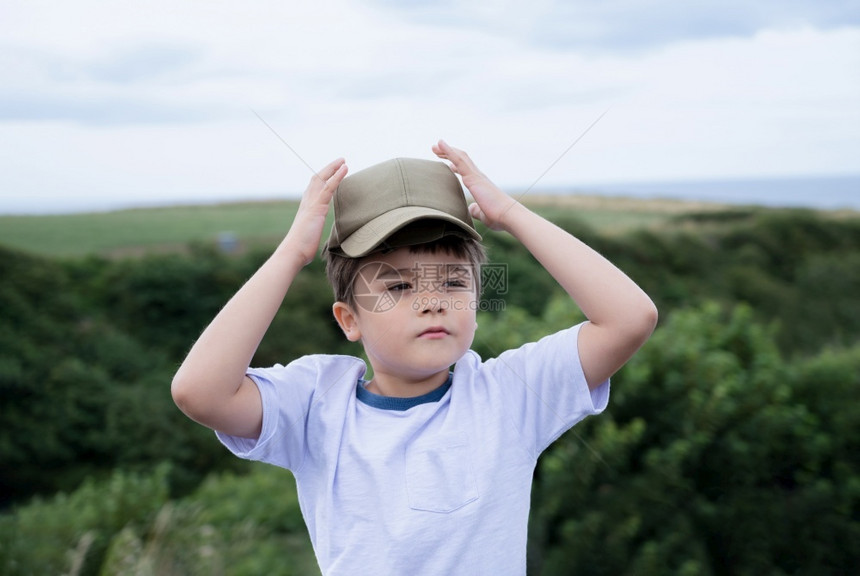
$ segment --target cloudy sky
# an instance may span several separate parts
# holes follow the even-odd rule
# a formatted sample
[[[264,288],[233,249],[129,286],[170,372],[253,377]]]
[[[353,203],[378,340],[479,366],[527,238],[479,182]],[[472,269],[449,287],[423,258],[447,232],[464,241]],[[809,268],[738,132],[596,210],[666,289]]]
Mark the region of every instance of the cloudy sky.
[[[223,199],[292,196],[303,189],[314,168],[343,155],[353,171],[394,156],[431,157],[430,146],[438,137],[467,150],[493,180],[513,191],[525,189],[543,174],[538,186],[580,186],[599,183],[860,173],[860,2],[856,0],[705,0],[697,2],[674,0],[545,0],[510,2],[379,0],[369,2],[264,0],[244,2],[168,0],[128,3],[87,0],[0,0],[0,212],[69,210]],[[602,114],[606,113],[571,150],[561,156]]]

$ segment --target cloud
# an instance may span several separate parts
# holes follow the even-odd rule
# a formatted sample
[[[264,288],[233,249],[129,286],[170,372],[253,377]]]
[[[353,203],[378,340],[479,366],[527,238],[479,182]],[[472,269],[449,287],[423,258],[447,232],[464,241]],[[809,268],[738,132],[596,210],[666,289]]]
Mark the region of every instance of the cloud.
[[[0,64],[7,73],[0,88],[0,121],[41,121],[64,120],[94,125],[167,123],[181,123],[205,120],[215,114],[210,103],[203,104],[188,93],[188,87],[203,76],[198,63],[199,57],[196,52],[187,48],[166,44],[141,43],[93,54],[64,54],[41,47],[29,47],[7,44],[0,49]]]
[[[410,22],[431,22],[441,26],[477,27],[505,36],[518,38],[529,44],[567,51],[611,52],[659,48],[668,44],[695,39],[749,37],[763,29],[809,27],[828,29],[860,25],[860,4],[853,0],[836,0],[825,2],[810,0],[707,0],[692,2],[681,2],[677,0],[611,0],[600,2],[581,0],[550,0],[490,2],[449,0],[402,2],[398,0],[380,0],[380,4]]]
[[[145,42],[117,50],[105,55],[100,55],[92,61],[80,63],[77,67],[82,73],[96,81],[118,84],[130,84],[155,81],[176,80],[194,70],[195,65],[201,61],[200,50],[185,46],[180,46],[167,43],[161,44]]]
[[[162,0],[131,5],[78,0],[66,3],[8,0],[0,27],[0,124],[0,188],[3,194],[52,194],[62,198],[94,193],[120,198],[117,189],[153,200],[209,196],[255,196],[300,191],[309,176],[307,168],[252,114],[255,110],[312,166],[321,166],[336,156],[345,155],[353,170],[395,156],[430,157],[429,145],[441,136],[469,150],[484,170],[503,185],[528,186],[602,111],[612,108],[603,120],[544,177],[542,186],[586,182],[855,171],[860,148],[860,26],[841,26],[856,20],[848,4],[800,2],[716,3],[617,0],[606,4],[541,0],[531,3],[461,3],[361,4],[338,0],[305,3],[262,0],[249,4],[222,1]]]
[[[0,94],[0,121],[70,121],[93,126],[126,125],[179,124],[203,121],[217,117],[215,110],[207,110],[198,106],[177,104],[170,102],[159,102],[151,98],[138,98],[130,95],[107,96],[98,94],[89,96],[82,94],[46,94],[40,93],[15,95],[17,94]]]

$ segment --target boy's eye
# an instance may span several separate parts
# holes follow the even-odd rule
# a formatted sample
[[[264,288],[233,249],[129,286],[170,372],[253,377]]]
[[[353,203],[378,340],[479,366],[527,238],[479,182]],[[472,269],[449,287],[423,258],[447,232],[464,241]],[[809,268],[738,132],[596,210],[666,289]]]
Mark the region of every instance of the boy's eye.
[[[454,280],[449,280],[444,283],[444,287],[455,288],[469,288],[466,282],[462,280],[456,279],[452,279]]]
[[[404,291],[411,289],[410,284],[403,282],[387,286],[386,289],[389,291],[393,291],[397,292]]]

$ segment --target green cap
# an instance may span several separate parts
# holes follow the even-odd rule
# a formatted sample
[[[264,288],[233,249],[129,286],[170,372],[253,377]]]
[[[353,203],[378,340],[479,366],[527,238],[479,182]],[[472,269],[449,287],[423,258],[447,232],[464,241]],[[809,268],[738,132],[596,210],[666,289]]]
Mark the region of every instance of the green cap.
[[[340,184],[334,195],[334,223],[327,244],[328,250],[353,258],[362,257],[380,248],[395,248],[429,242],[450,234],[458,234],[480,240],[469,213],[463,190],[457,177],[445,163],[421,159],[397,158],[370,167],[346,177]],[[408,224],[413,224],[407,230],[401,230]]]

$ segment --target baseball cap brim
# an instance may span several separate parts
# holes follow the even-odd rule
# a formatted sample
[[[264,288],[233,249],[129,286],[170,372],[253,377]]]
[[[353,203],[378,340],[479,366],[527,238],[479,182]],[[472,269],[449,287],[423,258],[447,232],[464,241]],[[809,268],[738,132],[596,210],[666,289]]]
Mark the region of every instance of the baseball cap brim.
[[[464,235],[480,241],[481,237],[474,228],[461,220],[443,211],[421,206],[406,206],[385,212],[362,226],[337,246],[331,248],[353,259],[367,255],[382,245],[392,248],[429,242],[450,234]],[[407,225],[420,220],[421,226],[410,227],[408,233],[395,234]]]

